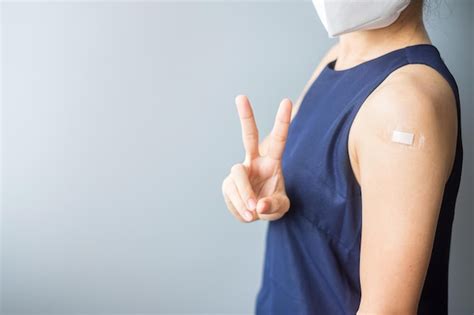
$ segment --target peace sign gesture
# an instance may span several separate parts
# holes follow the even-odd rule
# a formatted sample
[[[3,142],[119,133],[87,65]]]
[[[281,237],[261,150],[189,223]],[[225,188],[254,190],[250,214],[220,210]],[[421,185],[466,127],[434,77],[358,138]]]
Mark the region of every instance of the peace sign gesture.
[[[280,103],[273,128],[269,136],[268,150],[263,156],[259,151],[258,131],[250,102],[246,96],[240,95],[236,99],[236,105],[240,118],[245,155],[244,161],[233,165],[229,175],[223,180],[222,189],[227,207],[234,216],[242,222],[251,222],[258,219],[269,220],[276,220],[282,217],[289,209],[290,201],[286,194],[281,166],[281,160],[286,143],[291,116],[292,104],[289,99],[285,99]]]

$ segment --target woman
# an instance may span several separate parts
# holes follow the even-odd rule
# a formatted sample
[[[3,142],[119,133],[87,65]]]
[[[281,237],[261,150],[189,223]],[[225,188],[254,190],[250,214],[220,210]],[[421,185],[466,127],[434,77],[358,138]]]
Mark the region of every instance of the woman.
[[[447,293],[449,250],[454,209],[461,176],[463,151],[462,147],[459,99],[456,83],[442,59],[436,47],[432,45],[423,23],[423,4],[421,0],[384,0],[346,3],[342,6],[331,0],[314,0],[315,7],[330,36],[339,36],[339,42],[329,50],[317,67],[294,108],[288,98],[281,102],[272,131],[262,142],[258,143],[258,132],[248,98],[238,95],[236,102],[241,121],[243,141],[246,153],[244,162],[234,165],[222,185],[225,202],[233,215],[242,222],[268,219],[264,272],[255,310],[257,314],[378,314],[447,314]]]

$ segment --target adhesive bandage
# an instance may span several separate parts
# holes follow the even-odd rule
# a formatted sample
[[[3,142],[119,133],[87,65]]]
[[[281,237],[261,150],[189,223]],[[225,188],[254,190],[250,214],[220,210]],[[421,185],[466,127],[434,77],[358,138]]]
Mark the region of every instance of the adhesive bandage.
[[[404,132],[396,130],[393,130],[391,138],[392,141],[395,142],[408,145],[413,145],[414,135],[413,133]]]

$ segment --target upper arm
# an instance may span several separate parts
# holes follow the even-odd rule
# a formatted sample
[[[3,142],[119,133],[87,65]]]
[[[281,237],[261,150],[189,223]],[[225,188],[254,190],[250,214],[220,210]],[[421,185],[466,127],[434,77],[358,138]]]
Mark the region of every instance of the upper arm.
[[[362,197],[362,227],[360,261],[361,302],[358,314],[415,314],[429,263],[445,184],[453,165],[457,132],[456,107],[453,93],[446,81],[432,69],[422,65],[409,65],[395,74],[369,97],[359,111],[354,122],[354,143],[357,157]],[[415,134],[413,145],[391,142],[391,136],[394,129]]]

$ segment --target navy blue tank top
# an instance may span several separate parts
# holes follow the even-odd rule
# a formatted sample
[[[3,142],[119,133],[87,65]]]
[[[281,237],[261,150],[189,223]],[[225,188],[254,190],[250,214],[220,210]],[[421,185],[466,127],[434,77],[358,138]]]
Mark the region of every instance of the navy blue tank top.
[[[460,182],[463,154],[461,135],[460,105],[457,85],[436,47],[430,44],[418,44],[398,49],[345,70],[334,70],[335,60],[327,64],[308,90],[295,117],[290,124],[287,142],[282,159],[282,166],[286,191],[291,203],[289,211],[280,219],[268,223],[262,281],[256,300],[255,310],[257,314],[303,314],[321,315],[356,314],[360,303],[361,291],[359,279],[359,267],[362,217],[361,190],[351,168],[348,150],[348,135],[353,120],[360,107],[373,90],[394,70],[408,64],[425,64],[435,69],[448,81],[455,95],[458,118],[457,144],[453,169],[445,187],[432,253],[419,304],[418,314],[447,314],[448,267],[451,233],[456,199]]]

